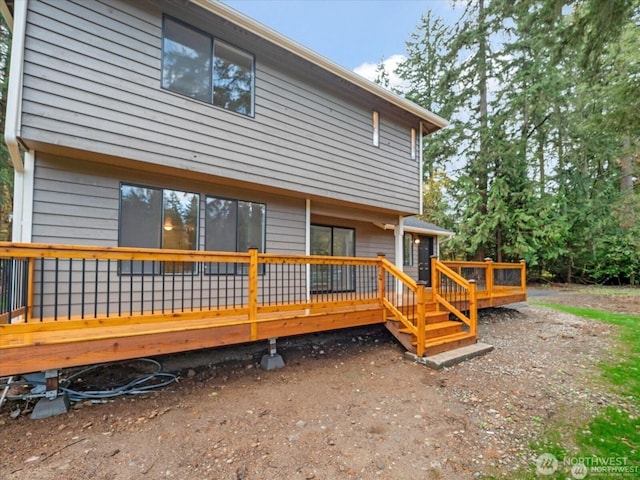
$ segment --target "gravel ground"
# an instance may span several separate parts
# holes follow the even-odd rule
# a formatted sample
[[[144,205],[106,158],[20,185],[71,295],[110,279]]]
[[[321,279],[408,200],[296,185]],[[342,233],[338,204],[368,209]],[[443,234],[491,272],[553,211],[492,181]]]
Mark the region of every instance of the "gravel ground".
[[[496,347],[487,355],[437,372],[409,361],[400,346],[383,327],[360,328],[283,340],[278,343],[287,365],[283,370],[265,372],[256,367],[262,352],[254,345],[163,358],[166,369],[180,372],[180,382],[142,396],[122,397],[101,404],[77,403],[68,414],[41,420],[29,419],[30,405],[12,400],[0,412],[0,471],[3,479],[297,479],[476,479],[492,473],[509,474],[535,461],[530,447],[551,424],[581,425],[608,405],[629,406],[600,382],[597,363],[613,358],[615,328],[529,304],[481,312],[479,339]],[[551,290],[538,300],[584,306],[591,296],[573,292]],[[630,312],[637,312],[636,297],[605,296],[593,307],[620,312],[627,300]],[[571,449],[569,435],[564,446]]]

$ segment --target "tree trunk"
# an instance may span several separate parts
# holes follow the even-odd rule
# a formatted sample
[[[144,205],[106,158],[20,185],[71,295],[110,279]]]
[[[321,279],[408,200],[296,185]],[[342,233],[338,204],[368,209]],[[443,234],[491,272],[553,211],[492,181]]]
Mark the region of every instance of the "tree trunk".
[[[620,191],[624,194],[633,192],[633,157],[630,151],[630,141],[628,136],[626,136],[624,141],[625,151],[630,152],[623,156],[620,160],[621,175],[620,184]]]
[[[479,0],[478,9],[478,18],[480,33],[479,37],[478,58],[478,78],[479,100],[479,118],[480,128],[479,145],[480,147],[475,169],[477,190],[481,200],[479,207],[480,214],[486,216],[488,211],[487,207],[488,195],[488,157],[487,152],[488,144],[487,140],[488,132],[488,105],[487,82],[487,28],[485,24],[485,13],[484,0]],[[482,261],[486,256],[486,245],[480,245],[476,254],[476,259]]]

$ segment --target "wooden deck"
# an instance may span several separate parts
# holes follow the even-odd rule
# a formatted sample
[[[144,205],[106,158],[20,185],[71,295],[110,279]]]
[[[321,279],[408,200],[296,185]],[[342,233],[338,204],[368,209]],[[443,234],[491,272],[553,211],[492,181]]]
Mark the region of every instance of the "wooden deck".
[[[384,323],[407,349],[419,355],[428,355],[476,342],[477,309],[523,301],[526,297],[525,289],[512,278],[524,279],[524,264],[463,264],[477,275],[479,270],[485,271],[482,290],[442,263],[434,260],[433,289],[426,289],[409,278],[383,258],[312,257],[249,253],[192,252],[68,246],[1,244],[0,248],[2,317],[0,325],[0,376],[12,375],[192,350],[351,327]],[[316,277],[327,272],[348,277],[348,291],[310,293]],[[207,267],[214,263],[245,264],[246,274],[231,277],[207,275]],[[119,262],[136,262],[144,268],[143,262],[153,262],[146,271],[155,273],[148,277],[119,274]],[[509,276],[508,285],[496,285],[492,275],[497,270],[517,273]],[[176,261],[189,266],[189,275],[157,273],[175,270]]]

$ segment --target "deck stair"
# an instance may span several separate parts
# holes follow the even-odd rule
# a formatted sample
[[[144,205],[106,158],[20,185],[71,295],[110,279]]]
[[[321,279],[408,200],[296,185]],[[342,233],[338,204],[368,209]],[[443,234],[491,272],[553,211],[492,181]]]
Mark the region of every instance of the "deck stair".
[[[462,321],[451,320],[448,312],[437,311],[435,305],[427,305],[427,311],[425,315],[425,326],[426,338],[424,356],[428,357],[439,353],[477,343],[477,336],[470,333]],[[416,353],[417,337],[409,329],[405,327],[392,315],[387,315],[385,326],[409,352]],[[408,319],[415,321],[416,313],[407,313]],[[415,312],[416,308],[410,307],[404,309],[408,312]]]

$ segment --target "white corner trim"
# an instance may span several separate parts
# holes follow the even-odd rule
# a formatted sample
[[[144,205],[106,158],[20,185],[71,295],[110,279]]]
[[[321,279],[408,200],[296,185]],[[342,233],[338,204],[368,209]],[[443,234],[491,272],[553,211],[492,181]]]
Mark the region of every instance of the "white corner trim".
[[[404,230],[403,217],[400,215],[398,224],[394,230],[395,236],[395,265],[399,270],[404,271],[404,260],[403,251],[404,243],[403,245]]]
[[[24,53],[28,0],[16,0],[14,7],[14,19],[12,41],[12,46],[8,86],[5,130],[4,135],[14,169],[18,172],[22,171],[24,167],[21,156],[18,140],[20,133],[20,127],[22,100],[22,88],[24,57]]]
[[[14,201],[13,216],[12,241],[18,243],[31,243],[32,239],[33,211],[33,193],[34,181],[35,155],[33,151],[25,152],[24,167],[22,171],[14,170]]]

